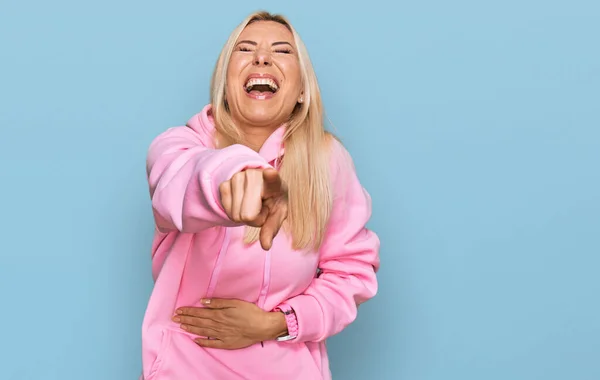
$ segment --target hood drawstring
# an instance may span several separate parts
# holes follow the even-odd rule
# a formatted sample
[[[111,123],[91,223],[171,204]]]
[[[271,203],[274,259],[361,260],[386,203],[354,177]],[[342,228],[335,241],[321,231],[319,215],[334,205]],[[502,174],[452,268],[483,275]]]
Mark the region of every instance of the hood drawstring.
[[[263,309],[266,302],[266,298],[269,290],[271,273],[271,250],[269,249],[265,255],[263,279],[261,286],[261,291],[259,297],[258,303],[260,308]],[[279,153],[274,161],[274,167],[278,172],[280,169],[280,162],[281,164],[280,155],[283,148],[283,142],[280,147]],[[264,342],[261,341],[261,345],[264,349]]]

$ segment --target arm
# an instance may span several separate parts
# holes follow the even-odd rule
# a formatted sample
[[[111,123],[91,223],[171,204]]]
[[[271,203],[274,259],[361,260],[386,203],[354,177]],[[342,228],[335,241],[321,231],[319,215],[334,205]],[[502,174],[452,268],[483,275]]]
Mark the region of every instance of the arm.
[[[221,205],[219,197],[219,185],[230,178],[237,172],[250,168],[265,168],[270,167],[267,162],[254,151],[242,145],[233,145],[223,149],[212,149],[205,146],[196,132],[189,127],[174,127],[160,134],[150,145],[147,157],[147,173],[153,212],[157,227],[161,231],[177,230],[183,232],[196,232],[217,225],[232,226],[236,224],[229,220]]]
[[[356,319],[358,306],[376,295],[377,289],[376,273],[379,268],[379,240],[376,234],[364,227],[371,216],[371,199],[358,180],[350,154],[335,140],[333,154],[334,166],[332,173],[334,192],[334,202],[328,229],[320,253],[320,268],[322,272],[311,284],[304,293],[287,300],[281,307],[289,306],[294,311],[297,324],[297,337],[289,343],[310,341],[315,342],[322,341],[340,332]],[[277,319],[281,322],[281,316]]]

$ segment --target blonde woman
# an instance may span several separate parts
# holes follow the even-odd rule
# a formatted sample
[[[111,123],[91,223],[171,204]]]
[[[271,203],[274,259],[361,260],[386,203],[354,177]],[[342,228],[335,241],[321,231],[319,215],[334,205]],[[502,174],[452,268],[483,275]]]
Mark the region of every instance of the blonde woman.
[[[143,380],[230,379],[331,379],[325,340],[355,321],[358,305],[376,295],[379,263],[379,241],[377,235],[365,227],[371,213],[370,197],[360,184],[348,151],[323,128],[323,112],[317,79],[302,41],[286,18],[264,12],[251,15],[234,30],[219,56],[211,83],[211,102],[185,125],[165,130],[150,144],[147,160],[147,173],[156,228],[152,249],[152,268],[155,284],[143,323]]]

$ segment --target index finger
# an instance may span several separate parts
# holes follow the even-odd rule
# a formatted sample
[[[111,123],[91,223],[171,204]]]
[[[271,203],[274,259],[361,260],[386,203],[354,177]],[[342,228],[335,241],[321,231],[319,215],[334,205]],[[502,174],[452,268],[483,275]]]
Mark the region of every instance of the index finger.
[[[212,314],[216,310],[208,308],[201,307],[203,308],[195,307],[181,307],[176,310],[176,315],[196,317],[200,318],[211,319],[215,316]]]

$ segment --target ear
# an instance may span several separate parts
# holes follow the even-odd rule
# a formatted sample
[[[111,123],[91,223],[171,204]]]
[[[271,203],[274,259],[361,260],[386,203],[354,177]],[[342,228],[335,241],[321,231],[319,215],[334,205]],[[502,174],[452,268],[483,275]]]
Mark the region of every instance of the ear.
[[[304,99],[304,94],[303,90],[300,94],[300,95],[298,99],[298,103],[303,103]]]

